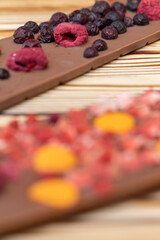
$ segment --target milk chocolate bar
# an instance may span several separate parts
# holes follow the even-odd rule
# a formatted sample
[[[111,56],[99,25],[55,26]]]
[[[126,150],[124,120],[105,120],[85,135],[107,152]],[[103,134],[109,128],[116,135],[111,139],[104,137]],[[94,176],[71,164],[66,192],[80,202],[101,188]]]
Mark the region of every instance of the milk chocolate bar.
[[[76,213],[82,212],[106,205],[108,205],[160,188],[160,92],[149,91],[140,96],[132,98],[126,95],[120,96],[116,101],[109,98],[104,98],[82,110],[70,110],[65,115],[54,114],[43,116],[29,115],[23,123],[15,119],[5,127],[0,130],[0,210],[1,215],[0,220],[0,235],[30,227],[50,221],[54,221],[68,217]]]
[[[105,40],[108,46],[108,50],[100,52],[98,57],[88,59],[83,57],[84,51],[87,47],[90,47],[95,40],[101,38],[101,33],[96,36],[89,36],[88,42],[85,44],[80,46],[69,48],[65,48],[55,43],[46,44],[42,44],[42,47],[47,56],[49,63],[47,68],[43,70],[39,71],[29,72],[20,72],[10,71],[11,76],[9,80],[0,82],[0,110],[3,110],[11,106],[31,97],[43,92],[60,84],[62,84],[74,78],[111,61],[153,42],[160,39],[160,21],[150,21],[149,25],[143,26],[135,26],[128,28],[126,34],[119,34],[117,39],[111,40]],[[13,42],[13,38],[11,37],[1,40],[0,41],[0,47],[2,51],[1,56],[1,60],[0,67],[6,68],[6,62],[10,54],[22,48],[21,44],[17,44]],[[134,14],[130,12],[127,12],[127,16],[133,17]],[[121,1],[124,3],[127,1]]]

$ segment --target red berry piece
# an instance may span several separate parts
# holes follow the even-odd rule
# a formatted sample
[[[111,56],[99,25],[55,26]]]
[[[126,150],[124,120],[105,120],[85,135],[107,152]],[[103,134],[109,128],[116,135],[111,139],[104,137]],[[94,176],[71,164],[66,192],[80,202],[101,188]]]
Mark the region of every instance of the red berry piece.
[[[95,40],[93,43],[92,47],[96,48],[97,51],[102,51],[107,50],[108,47],[107,46],[106,42],[104,40],[98,39],[99,40]]]
[[[34,35],[32,31],[31,31],[27,28],[24,26],[20,27],[14,32],[13,38],[15,43],[19,44],[23,44],[26,40],[30,39],[34,39]]]
[[[29,39],[27,40],[23,43],[22,48],[31,48],[36,47],[41,48],[41,45],[39,41],[34,39]]]
[[[36,70],[41,70],[47,67],[48,61],[48,60],[44,52],[41,48],[24,48],[22,49],[12,53],[11,54],[8,58],[7,63],[7,67],[12,70],[17,71],[23,71],[28,72]]]
[[[65,23],[61,23],[55,28],[54,35],[55,41],[59,44],[65,47],[73,47],[84,44],[88,41],[88,34],[86,29],[87,28],[83,26],[78,24]]]
[[[102,38],[109,40],[118,38],[118,33],[116,29],[116,28],[109,26],[107,27],[105,27],[102,31]]]
[[[114,2],[116,3],[113,3],[112,8],[114,11],[119,12],[126,13],[126,6],[122,3],[118,2]]]
[[[126,25],[121,21],[116,21],[112,23],[111,26],[117,29],[118,33],[121,34],[128,32],[127,31]]]
[[[124,19],[124,23],[126,27],[132,27],[133,25],[133,19],[129,17],[125,16]]]
[[[39,27],[37,23],[33,21],[29,21],[27,22],[26,22],[24,26],[34,33],[35,34],[39,32]]]
[[[137,12],[138,13],[146,14],[150,20],[159,20],[160,18],[160,1],[158,0],[141,0],[141,1],[138,7]]]
[[[4,68],[0,68],[0,80],[5,80],[9,78],[10,76],[9,72],[5,69]]]
[[[134,24],[137,25],[141,26],[148,25],[149,24],[149,20],[148,16],[144,14],[139,13],[135,15],[133,19]]]
[[[89,23],[85,25],[86,28],[89,36],[94,36],[99,34],[99,29],[95,23]]]
[[[107,26],[111,25],[113,23],[111,22],[118,21],[122,21],[122,17],[119,13],[114,11],[112,11],[108,12],[105,16],[105,21]]]
[[[105,16],[105,15],[109,10],[110,12],[110,8],[111,9],[109,4],[105,1],[98,1],[93,5],[92,10],[95,14],[96,13],[100,14],[101,16]]]
[[[97,48],[91,47],[87,48],[86,48],[84,52],[84,57],[87,58],[92,58],[98,56],[98,51],[95,49]]]
[[[50,20],[50,21],[54,23],[54,25],[57,25],[64,22],[68,22],[68,16],[65,14],[61,12],[56,12],[58,13],[53,14]]]
[[[49,122],[53,124],[56,124],[60,118],[60,115],[56,113],[52,114],[51,114],[49,118]]]

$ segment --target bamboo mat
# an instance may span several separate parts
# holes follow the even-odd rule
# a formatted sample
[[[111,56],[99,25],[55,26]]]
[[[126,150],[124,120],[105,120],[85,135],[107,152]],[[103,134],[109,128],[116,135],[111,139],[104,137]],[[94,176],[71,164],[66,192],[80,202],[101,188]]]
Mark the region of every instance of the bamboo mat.
[[[34,98],[30,99],[7,110],[0,116],[0,125],[3,126],[13,117],[9,114],[20,114],[20,120],[24,118],[22,114],[30,112],[38,113],[59,112],[65,111],[72,107],[80,108],[85,106],[92,102],[101,95],[108,95],[115,97],[123,92],[127,92],[132,95],[136,95],[141,93],[150,88],[156,89],[160,89],[160,41],[155,43],[126,56],[122,57],[111,63],[90,72],[67,83]],[[160,222],[160,192],[150,194],[150,195],[108,208],[105,208],[81,215],[64,222],[53,224],[48,224],[44,226],[18,234],[14,234],[8,237],[0,238],[0,240],[65,240],[107,240],[139,240],[143,239],[148,240],[159,240],[160,230],[159,226]],[[58,11],[63,11],[67,13],[73,10],[94,4],[92,0],[61,0],[57,1],[53,0],[40,0],[36,1],[30,0],[0,0],[0,38],[11,36],[16,28],[29,20],[33,20],[39,23],[48,20],[53,12]]]

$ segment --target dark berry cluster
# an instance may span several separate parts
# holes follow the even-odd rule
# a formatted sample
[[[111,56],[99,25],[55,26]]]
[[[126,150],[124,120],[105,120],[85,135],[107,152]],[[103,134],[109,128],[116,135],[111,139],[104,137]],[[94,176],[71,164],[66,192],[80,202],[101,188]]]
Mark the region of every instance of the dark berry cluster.
[[[105,41],[101,39],[98,39],[94,41],[91,47],[85,49],[84,53],[84,57],[87,58],[92,58],[98,56],[98,52],[107,50],[107,48],[108,48],[106,43]]]

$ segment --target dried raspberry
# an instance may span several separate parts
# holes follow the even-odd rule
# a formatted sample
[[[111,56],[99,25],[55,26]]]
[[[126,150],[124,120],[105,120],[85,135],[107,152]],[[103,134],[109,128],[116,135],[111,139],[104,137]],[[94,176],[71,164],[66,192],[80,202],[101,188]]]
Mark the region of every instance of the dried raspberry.
[[[54,37],[56,41],[56,42],[65,47],[73,47],[84,44],[88,41],[88,34],[86,28],[83,26],[78,24],[64,23],[60,23],[55,29],[54,33]]]
[[[54,22],[54,25],[57,25],[64,22],[68,22],[68,16],[65,14],[61,12],[56,12],[58,13],[53,14],[50,20],[53,24]]]
[[[27,40],[23,43],[22,48],[31,48],[36,47],[41,48],[41,45],[39,41],[34,39],[29,39]]]
[[[137,12],[138,13],[146,14],[150,20],[156,20],[160,19],[160,1],[158,0],[141,0],[141,1],[138,7]]]
[[[105,1],[98,1],[93,5],[92,10],[95,14],[96,13],[100,14],[101,16],[105,16],[105,15],[109,10],[110,12],[110,8],[111,9],[109,4]]]
[[[122,17],[119,13],[114,11],[112,11],[108,12],[105,16],[105,21],[107,26],[111,25],[113,23],[111,22],[118,21],[122,21]]]
[[[92,58],[98,56],[98,51],[95,49],[97,48],[91,47],[87,48],[86,48],[84,52],[84,57],[87,58]]]
[[[107,50],[108,47],[107,46],[106,42],[100,39],[98,39],[94,41],[92,47],[93,47],[97,49],[97,51],[102,51]]]
[[[24,71],[28,72],[36,70],[40,70],[46,68],[48,63],[47,57],[41,48],[24,48],[22,49],[12,53],[11,54],[8,58],[7,63],[7,67],[12,70],[17,71]]]
[[[116,29],[116,28],[109,26],[107,27],[105,27],[102,31],[102,38],[109,40],[118,38],[118,33]]]
[[[24,26],[20,27],[14,32],[13,38],[15,43],[19,44],[23,44],[26,40],[30,39],[34,39],[34,35],[32,31],[31,31],[27,28]]]
[[[51,122],[53,124],[57,123],[60,118],[60,115],[55,113],[56,114],[51,114],[49,118],[49,122]]]
[[[137,25],[142,26],[150,24],[149,23],[149,21],[148,16],[144,14],[139,13],[135,15],[133,19],[134,24]]]
[[[133,25],[133,19],[129,17],[125,16],[127,17],[124,17],[124,23],[126,27],[132,27]]]
[[[26,22],[24,26],[26,27],[35,34],[39,32],[39,27],[37,23],[33,21],[29,21],[27,22]]]
[[[116,29],[120,35],[121,34],[128,32],[127,31],[126,25],[121,21],[116,21],[112,23],[111,26],[115,28],[116,28]]]
[[[99,34],[99,29],[95,23],[89,23],[85,25],[86,28],[89,36],[94,36]]]

